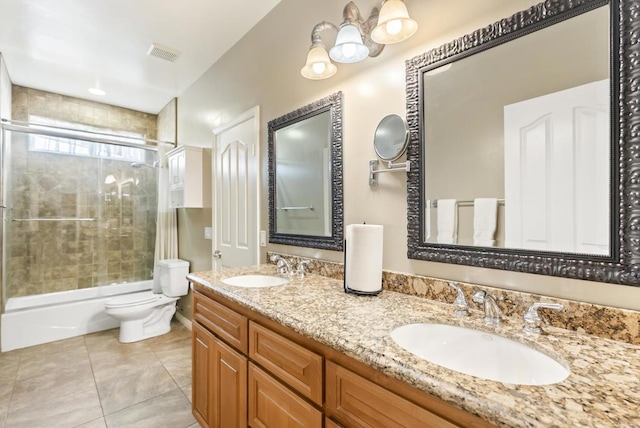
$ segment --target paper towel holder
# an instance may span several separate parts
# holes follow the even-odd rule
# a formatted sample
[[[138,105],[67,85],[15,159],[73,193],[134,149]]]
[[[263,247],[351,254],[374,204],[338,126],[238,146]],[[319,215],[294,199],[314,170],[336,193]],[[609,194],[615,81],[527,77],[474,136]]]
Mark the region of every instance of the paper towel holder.
[[[345,293],[349,294],[353,294],[363,296],[375,296],[379,295],[382,291],[382,283],[379,289],[374,291],[366,291],[356,290],[348,287],[347,282],[346,268],[347,264],[347,252],[345,249],[344,254],[344,263],[345,271],[343,275],[343,286]],[[347,249],[347,242],[348,241],[344,240],[344,248]]]

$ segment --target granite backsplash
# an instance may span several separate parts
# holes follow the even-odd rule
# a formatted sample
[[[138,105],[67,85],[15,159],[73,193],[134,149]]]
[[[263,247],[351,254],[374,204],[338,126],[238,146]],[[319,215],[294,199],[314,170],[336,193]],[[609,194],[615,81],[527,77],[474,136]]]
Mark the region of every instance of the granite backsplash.
[[[548,325],[573,331],[582,332],[609,339],[617,340],[633,344],[640,344],[640,312],[551,297],[546,296],[455,281],[463,290],[471,309],[482,309],[471,301],[471,295],[477,290],[483,290],[495,296],[505,317],[521,317],[533,302],[550,302],[564,304],[564,309],[560,311],[539,310],[539,314],[543,320],[543,326]],[[440,302],[453,303],[457,292],[447,285],[448,280],[395,272],[383,271],[383,289],[416,296]],[[339,280],[343,280],[343,264],[315,259],[310,259],[308,266],[309,272]],[[295,262],[309,259],[275,252],[267,252],[267,260],[271,260],[272,255],[277,254]]]

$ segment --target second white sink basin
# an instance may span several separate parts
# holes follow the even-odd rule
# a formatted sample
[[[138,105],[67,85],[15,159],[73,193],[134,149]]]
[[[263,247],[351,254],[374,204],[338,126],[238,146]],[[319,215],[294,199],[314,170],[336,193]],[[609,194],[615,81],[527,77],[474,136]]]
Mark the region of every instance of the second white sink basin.
[[[426,360],[452,370],[485,379],[507,383],[523,385],[545,385],[560,382],[567,378],[570,373],[568,369],[552,358],[528,346],[494,334],[463,327],[439,324],[410,324],[393,329],[390,337],[402,348]]]
[[[264,275],[241,275],[222,279],[223,284],[240,287],[252,288],[256,288],[278,286],[287,284],[291,281],[289,279],[276,276]]]

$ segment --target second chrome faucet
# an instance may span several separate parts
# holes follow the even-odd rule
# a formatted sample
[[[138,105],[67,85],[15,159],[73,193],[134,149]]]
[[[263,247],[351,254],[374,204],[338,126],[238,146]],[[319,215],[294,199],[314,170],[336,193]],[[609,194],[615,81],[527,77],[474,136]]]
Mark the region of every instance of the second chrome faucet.
[[[501,316],[502,312],[497,303],[495,296],[489,294],[482,290],[477,290],[472,296],[472,300],[477,303],[483,304],[484,310],[484,323],[492,325],[499,325],[501,321]]]
[[[298,278],[302,278],[305,276],[306,270],[305,270],[310,262],[309,260],[302,260],[298,263],[297,267],[294,268],[295,263],[293,259],[288,261],[283,257],[274,253],[271,257],[272,262],[276,263],[277,272],[281,275],[292,275],[297,274]]]
[[[486,324],[497,325],[501,323],[501,311],[494,296],[489,294],[482,290],[477,290],[472,296],[472,300],[477,303],[483,304],[484,312],[484,321]],[[453,304],[455,308],[454,312],[456,316],[464,317],[469,316],[468,304],[462,289],[456,282],[451,281],[447,284],[452,288],[456,290],[457,294]]]

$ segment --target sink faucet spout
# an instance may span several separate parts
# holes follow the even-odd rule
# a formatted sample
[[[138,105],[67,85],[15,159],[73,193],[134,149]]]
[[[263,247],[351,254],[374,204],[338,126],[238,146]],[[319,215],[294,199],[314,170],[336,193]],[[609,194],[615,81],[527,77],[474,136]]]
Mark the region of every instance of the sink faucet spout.
[[[483,304],[484,310],[484,323],[492,325],[499,325],[501,321],[501,310],[498,305],[495,296],[488,294],[482,290],[477,290],[472,297],[473,301],[480,304]]]
[[[294,272],[293,271],[291,264],[284,258],[280,255],[274,254],[271,258],[272,262],[276,263],[277,271],[279,274],[284,275],[290,275]]]

